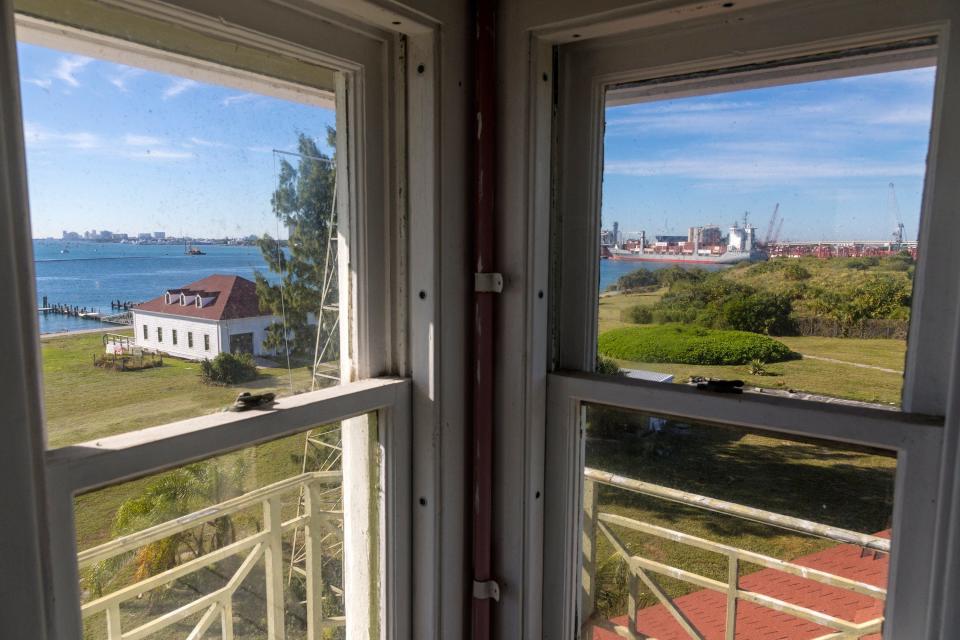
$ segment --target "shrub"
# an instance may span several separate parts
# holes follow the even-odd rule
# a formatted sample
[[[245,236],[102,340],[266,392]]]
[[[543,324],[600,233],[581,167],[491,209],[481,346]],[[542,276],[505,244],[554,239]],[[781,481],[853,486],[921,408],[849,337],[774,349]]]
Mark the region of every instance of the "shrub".
[[[604,357],[602,355],[597,357],[595,368],[595,371],[600,374],[607,375],[621,375],[624,373],[613,359]]]
[[[866,270],[878,266],[880,262],[879,258],[870,256],[871,257],[866,257],[848,258],[844,266],[847,268],[858,270]]]
[[[659,280],[655,272],[647,269],[638,269],[619,277],[616,283],[608,288],[612,290],[628,291],[659,286]]]
[[[715,330],[692,326],[669,324],[657,326],[634,326],[617,328],[606,332],[598,338],[598,351],[603,355],[627,361],[714,365],[744,364],[756,359],[765,362],[778,362],[789,358],[793,355],[787,346],[769,337],[747,332],[726,330]]]
[[[627,322],[635,324],[649,324],[653,322],[653,312],[649,306],[635,305],[625,310],[622,314],[621,319]]]
[[[792,281],[799,281],[808,279],[812,276],[809,271],[801,265],[795,262],[789,262],[784,265],[782,270],[785,279]]]
[[[795,332],[791,318],[792,307],[790,299],[786,296],[767,293],[755,293],[745,297],[732,297],[725,302],[720,309],[719,317],[714,324],[723,328],[773,335],[787,335]]]
[[[251,355],[244,353],[239,354],[221,353],[212,360],[205,359],[201,363],[201,376],[204,382],[209,384],[230,385],[244,382],[255,379],[257,375],[256,366]]]

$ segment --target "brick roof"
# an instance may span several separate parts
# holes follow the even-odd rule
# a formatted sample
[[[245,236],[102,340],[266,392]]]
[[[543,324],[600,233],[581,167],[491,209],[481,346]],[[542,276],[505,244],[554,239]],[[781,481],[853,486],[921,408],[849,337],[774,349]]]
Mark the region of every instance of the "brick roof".
[[[763,569],[740,578],[740,588],[777,598],[787,602],[853,622],[864,622],[883,616],[883,601],[771,569]],[[832,633],[831,629],[811,623],[787,614],[740,600],[737,607],[737,640],[808,640]],[[859,547],[852,545],[838,545],[791,561],[796,564],[826,571],[835,575],[886,588],[890,558],[884,554],[862,553]],[[678,598],[673,601],[707,640],[720,640],[724,638],[726,615],[726,595],[712,590],[700,590]],[[640,638],[655,638],[659,640],[688,640],[688,636],[662,604],[638,609],[637,628]],[[620,636],[611,631],[595,628],[591,640],[620,640]],[[610,621],[617,625],[627,625],[626,615]],[[889,530],[875,535],[889,538]],[[868,639],[880,639],[880,634],[864,637]]]
[[[234,275],[212,275],[176,289],[169,289],[159,296],[137,306],[134,310],[162,313],[172,315],[213,320],[220,320],[270,315],[260,312],[255,282]],[[203,306],[197,306],[195,298],[191,303],[182,305],[180,301],[180,293],[188,299],[199,295]],[[168,293],[171,300],[167,301]]]

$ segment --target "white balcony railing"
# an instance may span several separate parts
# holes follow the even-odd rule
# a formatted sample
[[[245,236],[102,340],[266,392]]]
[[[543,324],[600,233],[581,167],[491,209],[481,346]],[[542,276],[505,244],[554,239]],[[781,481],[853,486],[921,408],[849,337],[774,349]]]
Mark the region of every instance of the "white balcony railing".
[[[307,639],[320,639],[323,629],[346,624],[343,616],[325,617],[323,610],[323,574],[324,548],[331,548],[329,538],[334,535],[339,541],[333,548],[342,548],[342,512],[322,508],[331,501],[326,495],[333,489],[339,491],[341,484],[341,471],[318,471],[297,475],[201,510],[113,540],[77,554],[80,569],[136,551],[150,544],[198,527],[208,522],[260,505],[262,509],[262,529],[222,547],[200,555],[161,573],[149,577],[82,604],[81,610],[84,620],[101,612],[106,614],[107,640],[136,640],[150,636],[201,612],[201,617],[186,637],[190,640],[200,639],[218,619],[222,640],[233,640],[233,597],[260,560],[264,558],[267,640],[282,640],[285,636],[285,572],[283,535],[301,528],[304,542],[304,566],[302,572],[306,582]],[[201,595],[131,629],[124,630],[120,605],[233,556],[243,557],[242,561],[224,585],[209,593]],[[280,514],[284,499],[291,503],[299,499],[303,501],[297,517],[283,521]]]
[[[612,513],[604,513],[599,509],[597,484],[601,484],[789,530],[858,546],[876,553],[889,553],[889,540],[682,491],[587,468],[584,485],[582,602],[581,607],[586,630],[595,627],[607,628],[626,638],[642,638],[636,631],[641,582],[663,606],[691,639],[702,640],[704,635],[650,574],[659,574],[726,595],[726,640],[733,640],[737,633],[737,602],[743,600],[835,630],[814,640],[855,639],[881,631],[883,616],[860,622],[846,620],[740,587],[739,567],[744,562],[811,580],[843,590],[881,600],[886,599],[886,590],[873,585],[694,536]],[[632,553],[613,527],[638,532],[726,556],[728,570],[726,583]],[[597,532],[601,532],[628,568],[627,626],[596,619],[594,605],[597,594]]]

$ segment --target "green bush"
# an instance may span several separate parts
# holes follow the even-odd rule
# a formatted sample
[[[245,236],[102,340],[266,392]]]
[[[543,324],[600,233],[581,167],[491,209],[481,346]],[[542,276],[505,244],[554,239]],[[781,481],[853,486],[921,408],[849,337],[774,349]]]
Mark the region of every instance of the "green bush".
[[[621,375],[624,373],[613,359],[604,357],[602,355],[597,357],[595,368],[595,371],[600,374],[607,375]]]
[[[790,349],[782,343],[766,336],[740,331],[707,329],[702,327],[673,324],[655,326],[634,326],[617,328],[606,332],[598,338],[598,352],[605,356],[627,361],[714,365],[746,364],[753,360],[775,362],[789,359],[792,355]]]
[[[845,267],[850,269],[861,270],[865,270],[879,266],[880,262],[879,258],[870,256],[872,257],[864,257],[850,258],[846,260]]]
[[[623,321],[635,324],[649,324],[653,322],[654,316],[653,312],[649,306],[635,305],[624,310],[620,316]]]
[[[808,279],[811,277],[811,273],[805,268],[797,262],[788,262],[783,266],[782,271],[785,279],[792,281],[799,281]]]
[[[772,335],[789,335],[795,333],[791,317],[792,308],[790,297],[762,292],[742,297],[732,297],[725,302],[720,309],[719,318],[713,325],[729,329]]]
[[[258,375],[255,364],[251,355],[246,353],[237,354],[221,353],[212,360],[205,359],[201,363],[201,376],[204,382],[209,384],[228,385],[236,384],[255,379]]]

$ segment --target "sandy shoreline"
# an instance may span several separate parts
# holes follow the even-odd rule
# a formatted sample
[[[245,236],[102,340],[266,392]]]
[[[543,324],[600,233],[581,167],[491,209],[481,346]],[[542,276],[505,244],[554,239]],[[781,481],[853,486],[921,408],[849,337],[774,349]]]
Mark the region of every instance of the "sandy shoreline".
[[[89,329],[84,329],[60,332],[39,334],[41,341],[50,338],[54,338],[67,337],[73,335],[114,332],[131,329],[131,327],[124,325],[118,325],[114,327],[112,326]]]

